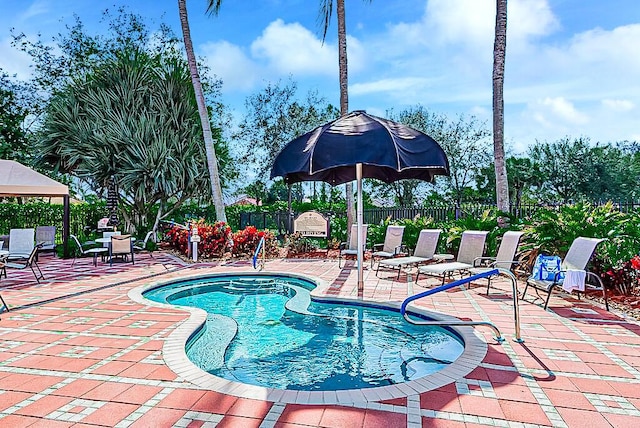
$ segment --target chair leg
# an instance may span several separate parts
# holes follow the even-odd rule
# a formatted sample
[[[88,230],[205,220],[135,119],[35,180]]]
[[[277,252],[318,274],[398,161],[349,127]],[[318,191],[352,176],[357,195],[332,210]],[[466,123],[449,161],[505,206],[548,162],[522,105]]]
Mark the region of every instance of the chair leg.
[[[487,285],[487,290],[486,295],[488,296],[490,291],[491,277],[488,277],[487,280],[488,280]]]
[[[30,266],[31,269],[39,285],[40,282],[40,279],[45,279],[37,263],[34,259]],[[39,273],[39,276],[34,269],[34,264]]]
[[[525,282],[525,287],[522,294],[521,300],[524,300],[525,298],[526,292],[529,285],[529,283],[527,282]]]
[[[551,297],[552,292],[554,285],[550,285],[548,291],[548,295],[546,301],[545,300],[544,310],[547,310],[547,307]]]
[[[2,304],[2,306],[0,306],[0,313],[4,312],[6,309],[6,312],[8,312],[10,311],[9,307],[0,294],[0,301]]]
[[[609,306],[607,294],[606,289],[604,286],[602,286],[603,296],[605,303],[605,307],[608,312],[609,310]]]

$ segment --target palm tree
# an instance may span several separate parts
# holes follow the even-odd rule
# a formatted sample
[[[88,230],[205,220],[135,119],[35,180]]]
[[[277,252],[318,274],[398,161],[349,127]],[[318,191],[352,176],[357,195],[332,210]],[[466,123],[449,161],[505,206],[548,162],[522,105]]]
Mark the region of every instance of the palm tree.
[[[340,112],[341,116],[348,114],[348,77],[347,54],[346,29],[345,9],[344,0],[336,0],[337,17],[338,25],[338,45],[339,67],[340,103]],[[354,222],[355,214],[355,208],[352,183],[347,183],[345,191],[346,193],[347,217],[347,233],[349,233]],[[320,13],[323,25],[323,43],[326,38],[327,31],[330,23],[333,10],[333,0],[322,0]]]
[[[202,127],[208,166],[211,184],[211,192],[216,211],[217,220],[226,222],[226,216],[221,187],[219,170],[209,118],[195,56],[191,39],[186,6],[186,0],[178,0],[179,13],[188,63],[195,94]],[[222,0],[208,0],[207,12],[218,15]]]
[[[500,211],[509,212],[509,196],[507,172],[505,160],[504,141],[504,94],[503,96],[506,47],[507,17],[507,0],[496,0],[496,23],[495,28],[493,72],[493,128],[494,150],[494,160],[496,180],[496,195],[497,207]]]

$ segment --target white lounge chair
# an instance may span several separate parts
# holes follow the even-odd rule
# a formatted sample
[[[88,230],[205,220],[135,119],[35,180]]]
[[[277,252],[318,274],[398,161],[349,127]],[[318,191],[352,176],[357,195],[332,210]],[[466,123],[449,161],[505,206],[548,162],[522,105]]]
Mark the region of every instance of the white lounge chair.
[[[373,267],[374,261],[376,258],[383,259],[393,258],[401,252],[403,235],[405,226],[397,226],[391,225],[387,227],[383,244],[375,244],[373,247],[374,250],[371,256],[371,267]]]
[[[35,242],[42,245],[39,253],[46,251],[55,251],[56,246],[55,242],[56,228],[55,226],[37,226],[35,232]]]
[[[594,238],[578,237],[572,243],[566,255],[561,264],[561,271],[556,274],[554,280],[550,281],[538,279],[531,277],[527,279],[525,288],[523,292],[522,299],[524,300],[529,285],[536,290],[546,292],[547,296],[544,306],[546,311],[553,289],[557,287],[562,287],[564,280],[563,274],[570,270],[585,271],[585,288],[589,288],[602,291],[607,312],[609,308],[606,290],[599,276],[585,269],[596,249],[597,245],[605,239]],[[587,284],[590,280],[598,284]]]
[[[357,256],[358,253],[357,248],[357,225],[352,225],[350,237],[348,247],[346,242],[340,243],[339,262],[339,267],[341,267],[341,260],[343,256]],[[368,225],[364,224],[362,227],[362,251],[364,252],[366,245],[366,241],[367,235]]]
[[[8,260],[24,259],[28,259],[35,246],[34,240],[35,238],[35,232],[33,228],[27,228],[25,229],[11,229],[10,234],[8,252],[9,250]]]
[[[9,261],[5,262],[5,267],[8,268],[24,269],[28,267],[31,269],[38,283],[40,283],[40,279],[45,279],[43,274],[38,265],[36,257],[37,253],[41,246],[40,244],[34,246],[31,252],[26,259],[24,258],[18,259],[15,261]],[[6,271],[5,274],[6,277]]]
[[[507,231],[503,235],[496,257],[480,257],[474,260],[472,268],[468,269],[469,275],[474,275],[487,272],[497,268],[510,270],[520,262],[514,259],[519,245],[520,239],[524,232],[518,231]],[[491,281],[491,277],[488,277],[487,290],[487,296],[489,292]]]
[[[473,263],[475,259],[482,257],[488,231],[466,231],[462,233],[457,259],[454,262],[440,263],[419,267],[416,282],[420,274],[435,276],[442,276],[442,282],[444,285],[446,278],[456,272],[464,272],[473,267]]]
[[[412,255],[407,257],[398,257],[379,261],[378,268],[376,271],[376,275],[380,268],[383,267],[398,270],[398,279],[400,276],[403,266],[407,266],[418,265],[434,261],[435,260],[434,256],[441,231],[441,229],[426,229],[421,230],[417,241],[415,249]]]

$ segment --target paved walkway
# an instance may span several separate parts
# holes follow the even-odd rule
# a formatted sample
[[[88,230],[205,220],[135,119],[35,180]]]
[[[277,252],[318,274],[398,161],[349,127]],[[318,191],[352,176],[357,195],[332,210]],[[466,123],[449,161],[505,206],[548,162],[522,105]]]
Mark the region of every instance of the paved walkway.
[[[9,270],[9,278],[0,280],[0,293],[13,310],[0,316],[0,427],[87,427],[91,426],[140,427],[318,427],[478,427],[482,426],[627,427],[640,426],[640,325],[590,304],[561,294],[551,300],[549,312],[531,298],[520,304],[523,344],[509,340],[498,346],[489,329],[479,328],[477,332],[489,345],[481,364],[466,375],[432,391],[420,393],[408,391],[404,398],[340,405],[302,404],[241,398],[207,390],[176,375],[163,361],[164,341],[189,315],[182,311],[137,304],[126,295],[131,289],[152,281],[175,278],[198,272],[230,273],[254,270],[247,262],[187,265],[169,255],[157,254],[153,258],[142,254],[135,264],[93,267],[90,259],[81,259],[72,267],[71,262],[44,256],[40,262],[47,280],[38,285],[30,271]],[[419,301],[422,307],[466,319],[489,320],[497,324],[507,338],[514,335],[513,306],[509,282],[497,281],[488,297],[484,280],[465,290],[457,288]],[[356,272],[351,264],[340,270],[336,261],[312,260],[272,260],[265,266],[268,271],[299,273],[319,278],[330,283],[326,295],[357,299]],[[438,279],[420,279],[418,287],[404,273],[398,281],[392,272],[379,278],[366,270],[364,299],[395,302],[438,283]]]

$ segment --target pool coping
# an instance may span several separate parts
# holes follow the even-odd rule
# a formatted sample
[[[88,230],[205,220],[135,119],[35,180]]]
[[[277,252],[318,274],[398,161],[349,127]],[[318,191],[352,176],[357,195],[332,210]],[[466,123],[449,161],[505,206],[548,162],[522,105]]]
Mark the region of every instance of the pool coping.
[[[228,273],[195,273],[178,279],[154,281],[130,290],[127,297],[142,305],[166,308],[189,313],[189,318],[181,323],[168,336],[163,345],[163,358],[168,367],[183,379],[201,388],[239,397],[291,404],[333,404],[346,405],[358,403],[376,402],[405,397],[430,391],[454,382],[464,377],[480,365],[488,350],[488,345],[472,327],[448,327],[457,333],[465,344],[463,352],[452,364],[432,374],[400,384],[368,388],[328,391],[307,391],[276,389],[235,382],[215,376],[199,368],[188,359],[186,352],[186,342],[206,322],[207,312],[201,309],[190,307],[182,307],[151,301],[141,295],[149,289],[174,282],[214,276],[228,276]],[[385,301],[329,296],[322,293],[330,287],[326,281],[307,275],[263,271],[259,272],[233,272],[236,276],[265,276],[269,275],[286,276],[303,279],[316,284],[316,288],[311,291],[311,295],[323,301],[340,302],[398,309],[402,303],[390,301]],[[420,308],[410,304],[411,312],[438,320],[460,320],[449,315]]]

